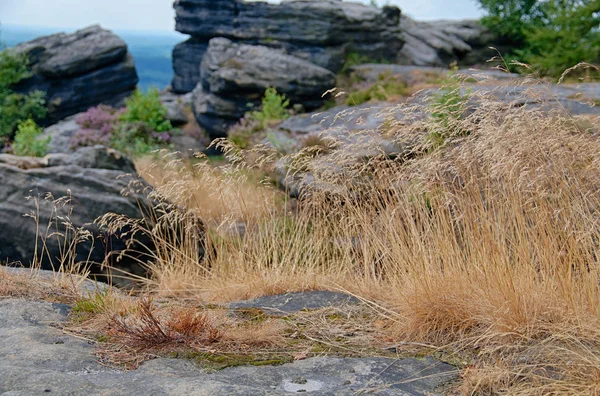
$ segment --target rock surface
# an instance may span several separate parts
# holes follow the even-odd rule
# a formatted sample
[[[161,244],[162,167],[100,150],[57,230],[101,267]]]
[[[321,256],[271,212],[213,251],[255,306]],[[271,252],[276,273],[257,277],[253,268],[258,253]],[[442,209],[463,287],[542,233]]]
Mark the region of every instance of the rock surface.
[[[496,37],[475,20],[453,21],[416,21],[403,15],[400,24],[402,32],[401,36],[405,43],[400,52],[398,61],[403,64],[423,66],[447,66],[453,62],[463,65],[485,64],[488,59],[498,55],[496,51],[489,49],[492,45],[503,54],[511,47],[508,40]]]
[[[241,0],[176,0],[174,6],[176,13],[176,30],[191,35],[191,39],[177,46],[173,53],[173,63],[175,74],[172,86],[175,92],[190,92],[201,78],[197,70],[209,40],[216,37],[224,37],[240,43],[264,45],[282,50],[289,54],[336,72],[342,68],[346,54],[350,51],[379,60],[395,61],[403,42],[400,36],[400,10],[396,7],[386,7],[378,9],[363,4],[336,0],[310,1],[306,0],[286,1],[279,4],[271,4],[264,2],[248,2]]]
[[[456,378],[454,367],[430,359],[346,358],[319,357],[303,360],[281,366],[241,367],[230,368],[210,374],[188,361],[161,358],[145,362],[138,370],[126,372],[108,368],[98,363],[93,355],[94,344],[81,339],[72,337],[62,332],[58,326],[67,319],[69,307],[65,305],[14,299],[0,300],[0,366],[0,394],[9,395],[35,394],[82,395],[213,395],[279,395],[305,393],[320,395],[346,395],[368,390],[379,395],[437,395],[439,387]]]
[[[226,136],[227,128],[241,118],[248,109],[249,104],[258,105],[267,87],[275,87],[279,93],[286,95],[292,104],[300,104],[308,110],[316,108],[323,103],[323,93],[335,86],[335,76],[331,71],[301,59],[288,55],[281,51],[262,46],[255,46],[235,43],[225,38],[216,38],[211,40],[201,65],[201,81],[193,95],[193,109],[199,124],[204,127],[212,138]]]
[[[46,92],[46,98],[49,111],[46,122],[50,124],[99,104],[118,105],[135,89],[138,79],[133,59],[129,53],[125,42],[113,33],[96,25],[68,34],[62,33],[38,38],[16,46],[13,50],[28,55],[34,76],[18,84],[17,90],[24,92],[39,90]]]
[[[101,146],[82,148],[72,154],[52,154],[42,158],[19,157],[6,154],[0,154],[0,249],[0,257],[3,262],[18,261],[27,266],[34,257],[34,251],[37,241],[39,245],[38,256],[42,255],[42,236],[59,231],[66,231],[61,218],[69,218],[75,227],[84,227],[93,234],[94,247],[91,251],[91,241],[78,245],[76,261],[87,261],[88,257],[93,262],[102,263],[107,252],[125,249],[124,241],[114,238],[107,240],[98,239],[98,229],[90,224],[98,217],[110,212],[126,215],[137,219],[140,215],[139,205],[145,201],[139,196],[122,196],[121,192],[132,178],[125,175],[135,173],[134,165],[130,161],[113,150],[107,149]],[[43,267],[48,269],[52,267],[49,257],[57,264],[64,248],[54,235],[46,239]],[[119,263],[119,267],[139,273],[139,267],[131,260],[125,260]],[[44,198],[49,192],[55,200],[61,197],[72,197],[71,201],[56,205]],[[32,213],[38,213],[39,230],[33,218],[23,216]],[[48,227],[51,219],[56,220],[58,224]]]
[[[288,293],[279,295],[265,296],[252,300],[236,302],[229,304],[230,309],[240,309],[255,308],[260,309],[271,315],[285,315],[305,310],[313,310],[331,307],[339,307],[345,305],[352,305],[359,304],[361,301],[357,298],[347,294],[337,292],[325,291],[312,291],[308,292],[304,292]]]

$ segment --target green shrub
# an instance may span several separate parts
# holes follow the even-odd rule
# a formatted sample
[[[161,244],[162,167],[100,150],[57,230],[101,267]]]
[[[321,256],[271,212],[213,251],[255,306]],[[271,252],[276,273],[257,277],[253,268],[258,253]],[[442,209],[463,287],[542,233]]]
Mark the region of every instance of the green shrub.
[[[127,110],[120,116],[120,120],[127,123],[136,123],[140,122],[145,123],[151,129],[157,132],[167,132],[174,129],[169,120],[166,119],[167,109],[161,104],[159,91],[155,88],[151,88],[146,94],[138,90],[126,100],[126,106]]]
[[[28,70],[28,61],[26,56],[15,53],[9,50],[3,50],[0,46],[0,137],[5,139],[12,136],[20,122],[30,119],[37,120],[41,120],[46,116],[47,110],[45,106],[45,94],[40,91],[35,91],[29,94],[20,94],[13,91],[13,86],[23,80],[31,76]]]
[[[495,33],[511,39],[515,44],[515,48],[509,56],[531,65],[537,71],[544,75],[558,76],[565,70],[583,61],[594,62],[600,60],[600,1],[569,0],[479,0],[487,15],[482,19],[482,23]]]
[[[42,157],[46,155],[50,137],[43,139],[39,138],[43,131],[33,120],[29,119],[19,123],[12,147],[14,152],[16,155],[25,156]]]
[[[260,109],[246,113],[244,117],[236,124],[229,129],[228,134],[228,139],[241,149],[245,149],[250,147],[252,138],[256,133],[266,130],[272,122],[285,120],[290,116],[291,112],[289,109],[290,102],[283,94],[279,94],[275,87],[268,87],[265,91],[261,104]]]
[[[290,113],[288,109],[290,102],[283,94],[278,94],[277,90],[273,86],[266,89],[262,102],[260,110],[251,112],[251,118],[259,122],[264,127],[268,126],[269,123],[273,121],[279,121],[284,120],[289,117]]]

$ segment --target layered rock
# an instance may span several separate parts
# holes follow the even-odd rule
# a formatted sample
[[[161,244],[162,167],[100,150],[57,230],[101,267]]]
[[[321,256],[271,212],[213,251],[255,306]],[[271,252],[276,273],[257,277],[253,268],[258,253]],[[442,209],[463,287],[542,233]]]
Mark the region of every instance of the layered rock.
[[[61,33],[36,39],[19,45],[13,49],[28,56],[33,76],[19,84],[17,90],[24,92],[39,90],[46,92],[46,98],[49,111],[46,122],[50,124],[99,104],[118,105],[135,89],[138,78],[133,60],[124,41],[111,32],[96,25],[69,34]]]
[[[312,1],[308,0],[287,1],[280,4],[271,4],[263,2],[248,2],[241,0],[177,0],[174,5],[176,12],[176,30],[192,36],[190,40],[177,46],[172,54],[175,73],[173,88],[175,92],[189,92],[198,81],[197,68],[206,48],[206,44],[211,38],[224,37],[236,42],[282,49],[289,54],[336,72],[342,68],[346,52],[352,51],[376,60],[395,61],[403,42],[399,31],[400,11],[397,7],[386,7],[379,9],[362,4],[335,0]]]
[[[227,128],[240,119],[249,108],[248,104],[258,105],[267,87],[274,87],[294,104],[300,104],[307,110],[318,108],[323,102],[323,94],[335,85],[335,75],[329,70],[293,56],[287,54],[283,51],[261,46],[238,44],[224,38],[216,38],[211,40],[201,65],[201,82],[194,91],[193,108],[199,124],[206,129],[212,138],[226,136]]]
[[[509,44],[506,39],[499,38],[485,28],[477,20],[449,21],[433,21],[429,22],[417,21],[403,15],[400,24],[402,32],[401,37],[406,42],[400,52],[398,60],[402,64],[422,66],[446,66],[455,61],[460,65],[471,65],[483,63],[497,54],[490,46],[496,47],[502,52]]]
[[[153,206],[144,195],[134,193],[123,196],[122,192],[134,178],[135,170],[133,163],[113,150],[97,146],[82,148],[72,154],[52,154],[42,158],[20,157],[0,153],[0,245],[0,259],[4,262],[19,262],[27,266],[37,256],[45,270],[58,266],[63,260],[93,264],[91,269],[95,272],[101,270],[100,265],[107,259],[109,264],[126,271],[144,275],[144,269],[140,267],[138,259],[152,249],[152,241],[148,236],[136,234],[136,243],[128,246],[126,238],[114,233],[109,235],[94,224],[94,220],[108,213],[113,213],[135,219],[142,218],[142,208],[145,214]],[[73,238],[73,229],[82,228],[92,236],[78,244],[75,251],[71,250],[61,235],[70,234]],[[126,249],[131,253],[117,260],[118,253]],[[35,219],[24,215],[35,214]]]

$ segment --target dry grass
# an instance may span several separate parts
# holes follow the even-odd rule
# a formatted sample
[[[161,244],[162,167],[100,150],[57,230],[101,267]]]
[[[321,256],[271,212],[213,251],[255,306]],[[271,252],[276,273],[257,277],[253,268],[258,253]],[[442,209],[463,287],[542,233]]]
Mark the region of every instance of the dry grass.
[[[134,365],[151,355],[174,351],[226,355],[263,349],[279,355],[286,347],[295,356],[334,352],[359,355],[384,341],[402,345],[419,345],[451,355],[463,369],[462,393],[559,394],[600,394],[600,178],[600,139],[596,132],[597,118],[574,119],[556,102],[553,111],[523,105],[520,97],[512,103],[500,102],[488,94],[473,94],[461,109],[402,104],[386,111],[409,114],[402,122],[390,121],[386,131],[399,142],[411,145],[400,158],[354,156],[361,148],[337,143],[317,155],[309,147],[283,158],[261,146],[244,152],[222,141],[229,163],[216,167],[202,159],[192,164],[165,154],[162,161],[146,166],[142,173],[155,187],[153,198],[174,201],[178,209],[159,211],[152,226],[111,215],[100,222],[110,228],[128,224],[153,237],[157,249],[145,264],[149,270],[148,292],[158,298],[178,296],[175,306],[160,306],[146,299],[126,306],[116,302],[101,305],[100,313],[83,321],[81,332],[110,335],[106,355],[112,361]],[[354,313],[339,321],[339,314],[298,315],[293,324],[269,317],[267,321],[233,320],[222,313],[196,307],[197,303],[222,302],[285,292],[318,289],[343,289],[370,301],[381,318]],[[294,205],[262,178],[284,162],[313,180]],[[551,93],[543,86],[524,82],[529,103]],[[198,242],[206,237],[204,258],[198,251]],[[12,291],[0,282],[0,294]],[[355,340],[345,334],[360,334]]]
[[[293,213],[284,205],[273,205],[274,190],[268,185],[237,184],[234,178],[212,178],[210,185],[197,183],[186,174],[159,185],[166,191],[181,195],[182,190],[202,191],[205,198],[179,201],[209,219],[209,238],[215,248],[208,273],[189,275],[186,262],[180,261],[171,277],[182,280],[186,294],[207,301],[222,301],[290,291],[341,287],[373,301],[385,316],[396,322],[387,332],[393,340],[431,345],[453,351],[465,365],[463,392],[502,392],[532,394],[560,392],[588,394],[599,393],[600,357],[600,301],[599,224],[600,139],[559,107],[552,113],[498,102],[488,97],[477,97],[478,107],[451,121],[454,132],[448,133],[443,144],[433,146],[427,132],[440,127],[431,119],[392,125],[397,139],[417,141],[411,153],[399,159],[377,158],[357,160],[340,149],[326,155],[327,161],[314,160],[304,164],[320,186],[304,195]],[[225,232],[232,219],[245,223],[245,233]],[[538,95],[545,87],[535,86],[525,95]],[[156,263],[155,274],[160,279],[161,263]],[[389,111],[414,111],[419,109],[396,108]],[[337,172],[330,171],[332,160]]]

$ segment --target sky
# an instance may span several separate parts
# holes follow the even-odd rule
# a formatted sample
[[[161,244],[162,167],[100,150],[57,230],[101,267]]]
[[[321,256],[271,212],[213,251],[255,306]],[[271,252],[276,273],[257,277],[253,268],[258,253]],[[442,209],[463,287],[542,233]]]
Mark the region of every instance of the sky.
[[[98,23],[106,28],[117,30],[174,31],[174,12],[172,8],[173,0],[0,0],[0,24],[21,25],[66,28],[78,28]],[[426,20],[437,19],[453,19],[476,18],[480,16],[481,12],[475,0],[379,0],[379,4],[393,4],[399,6],[404,13],[416,19]],[[368,3],[370,0],[356,0]]]

